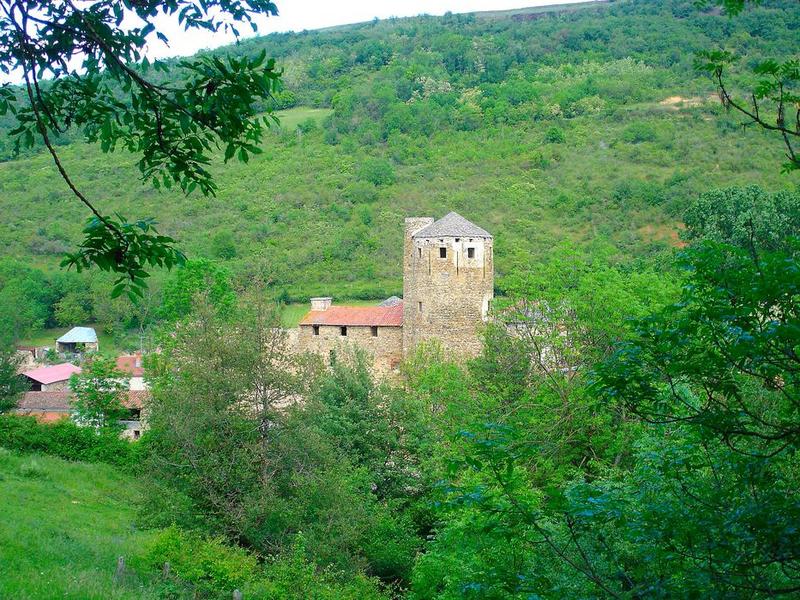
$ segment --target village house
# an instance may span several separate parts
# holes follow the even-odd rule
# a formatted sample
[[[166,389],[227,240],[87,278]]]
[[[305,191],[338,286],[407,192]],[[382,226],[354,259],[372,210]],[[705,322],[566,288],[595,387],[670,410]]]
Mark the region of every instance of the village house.
[[[46,366],[28,370],[22,372],[22,375],[28,379],[31,391],[45,391],[52,392],[69,390],[69,380],[72,375],[81,373],[81,368],[70,363],[63,363],[55,365]]]
[[[73,402],[75,398],[69,386],[69,380],[72,375],[81,373],[81,368],[69,363],[41,367],[21,372],[29,381],[31,389],[23,395],[16,410],[17,414],[35,416],[40,422],[53,422],[74,416]],[[128,387],[128,391],[121,400],[123,405],[128,409],[129,413],[119,424],[123,427],[122,436],[131,439],[138,439],[146,427],[142,413],[144,405],[149,394],[145,381],[141,353],[119,356],[116,361],[117,370],[125,374],[125,382]]]
[[[15,413],[27,416],[34,416],[38,421],[48,423],[70,418],[74,415],[74,396],[70,389],[56,391],[30,391],[25,393],[19,402]],[[121,400],[124,407],[128,409],[129,413],[120,423],[123,429],[121,435],[126,438],[135,440],[139,438],[146,427],[142,418],[142,410],[148,396],[148,391],[129,391]]]
[[[394,373],[402,360],[411,354],[419,343],[437,341],[447,356],[457,361],[476,356],[481,350],[480,328],[488,320],[493,296],[493,238],[491,234],[452,211],[438,221],[428,217],[406,219],[403,254],[403,299],[393,297],[373,307],[334,305],[331,297],[312,298],[310,310],[301,321],[296,336],[298,350],[317,353],[327,361],[337,352],[351,345],[367,351],[373,358],[374,371],[381,376]]]
[[[130,355],[121,355],[116,358],[116,369],[128,376],[128,381],[129,389],[133,391],[141,391],[148,388],[144,380],[144,370],[142,358],[142,354],[138,352]]]
[[[92,327],[74,327],[56,340],[56,351],[62,353],[67,353],[74,354],[86,352],[95,352],[99,351],[99,344],[96,332]]]

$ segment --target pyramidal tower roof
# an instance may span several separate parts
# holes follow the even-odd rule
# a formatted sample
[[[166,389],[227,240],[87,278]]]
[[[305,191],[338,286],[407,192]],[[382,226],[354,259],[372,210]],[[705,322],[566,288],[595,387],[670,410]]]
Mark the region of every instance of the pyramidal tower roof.
[[[493,238],[490,233],[474,224],[455,212],[451,212],[440,219],[413,234],[413,238],[464,237],[470,237]]]

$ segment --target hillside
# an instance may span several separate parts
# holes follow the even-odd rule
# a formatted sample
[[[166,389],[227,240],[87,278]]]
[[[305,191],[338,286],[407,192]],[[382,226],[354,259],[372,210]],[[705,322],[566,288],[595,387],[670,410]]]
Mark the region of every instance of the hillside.
[[[122,153],[103,155],[98,148],[77,141],[62,147],[64,162],[102,207],[133,218],[155,216],[164,232],[176,237],[189,256],[220,259],[242,281],[268,281],[278,297],[299,301],[320,292],[340,298],[377,298],[401,291],[400,254],[403,216],[440,215],[454,209],[494,233],[497,241],[497,287],[502,294],[505,277],[528,264],[546,260],[554,247],[568,242],[619,263],[652,258],[675,244],[683,207],[702,190],[747,182],[774,189],[791,184],[779,171],[780,142],[754,130],[742,133],[734,116],[727,116],[714,98],[713,83],[692,70],[693,52],[723,40],[746,61],[778,53],[798,36],[800,9],[795,2],[771,2],[734,21],[697,11],[691,0],[641,0],[538,13],[525,11],[397,19],[315,32],[268,35],[219,52],[252,53],[265,48],[285,68],[285,90],[277,100],[283,124],[249,163],[214,164],[220,191],[215,199],[155,190],[139,183],[133,157]],[[86,214],[58,179],[48,156],[40,154],[0,163],[0,207],[5,225],[0,232],[0,254],[50,271],[76,240]]]
[[[0,520],[0,597],[9,598],[139,599],[160,597],[147,581],[141,581],[131,574],[121,584],[115,585],[113,579],[118,556],[125,556],[129,561],[142,551],[142,545],[152,534],[138,531],[133,524],[135,510],[134,503],[140,483],[106,465],[71,463],[52,457],[32,455],[19,456],[0,447],[0,503],[3,507],[3,516]]]

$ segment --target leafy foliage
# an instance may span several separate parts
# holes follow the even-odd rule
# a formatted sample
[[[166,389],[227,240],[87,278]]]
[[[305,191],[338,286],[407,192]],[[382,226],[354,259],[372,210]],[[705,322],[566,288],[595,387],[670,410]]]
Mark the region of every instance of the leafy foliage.
[[[98,462],[106,463],[133,471],[139,463],[140,457],[138,443],[132,443],[120,438],[117,430],[97,430],[79,426],[70,420],[61,420],[51,424],[40,424],[34,417],[10,415],[2,415],[0,419],[0,446],[7,449],[53,455],[71,461]]]
[[[84,366],[81,373],[72,375],[69,385],[75,396],[73,404],[76,419],[80,424],[99,429],[117,429],[119,421],[130,415],[123,403],[129,387],[124,373],[117,370],[115,360],[97,356],[91,358]]]
[[[145,268],[152,266],[171,268],[185,264],[185,255],[174,247],[175,240],[168,236],[158,235],[152,219],[129,223],[119,215],[117,220],[94,217],[90,219],[84,230],[86,237],[77,252],[69,255],[61,262],[61,266],[74,267],[79,272],[94,265],[103,270],[122,274],[115,282],[111,295],[113,299],[125,292],[132,301],[136,301],[137,297],[143,297],[147,284],[145,280],[149,275]]]
[[[198,188],[207,196],[218,189],[208,168],[211,151],[225,147],[225,161],[236,156],[245,163],[259,148],[269,117],[256,114],[255,102],[269,98],[278,88],[280,73],[264,51],[253,57],[202,56],[178,62],[180,82],[170,83],[148,77],[148,71],[169,72],[163,60],[151,64],[145,55],[146,45],[156,39],[166,44],[168,40],[162,31],[156,31],[158,19],[174,18],[185,31],[216,31],[224,27],[238,36],[237,23],[247,23],[255,29],[254,15],[277,15],[277,7],[268,0],[137,2],[98,0],[80,7],[70,2],[4,3],[0,32],[0,70],[21,75],[24,81],[22,94],[7,84],[0,90],[0,114],[12,113],[17,125],[10,131],[16,150],[33,147],[37,138],[45,144],[69,189],[94,213],[79,249],[64,262],[82,269],[92,265],[120,274],[118,291],[141,295],[146,266],[173,266],[184,258],[172,245],[173,240],[152,230],[152,221],[127,222],[123,217],[105,217],[76,185],[64,166],[52,141],[76,127],[89,142],[99,142],[102,152],[112,152],[119,146],[140,157],[138,167],[142,178],[157,187],[177,185],[187,194]],[[142,26],[123,27],[125,19],[136,19]]]
[[[10,410],[16,407],[19,399],[23,392],[27,391],[29,387],[27,380],[19,374],[19,370],[21,363],[21,357],[12,346],[0,346],[0,413]]]
[[[163,298],[160,309],[160,315],[166,322],[172,322],[189,314],[198,295],[202,295],[208,302],[217,308],[223,314],[231,309],[235,300],[231,285],[229,273],[225,268],[203,259],[186,262],[165,284]]]

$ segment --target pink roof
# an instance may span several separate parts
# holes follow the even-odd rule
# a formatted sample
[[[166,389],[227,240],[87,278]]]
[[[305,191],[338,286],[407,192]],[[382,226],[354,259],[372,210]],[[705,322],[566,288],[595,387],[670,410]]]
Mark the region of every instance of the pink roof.
[[[63,363],[57,365],[42,367],[36,369],[25,371],[22,374],[42,384],[48,384],[68,380],[72,374],[81,373],[81,368],[70,363]]]
[[[401,302],[392,306],[331,306],[325,311],[318,310],[309,311],[301,321],[300,325],[370,326],[403,326],[403,304]]]

